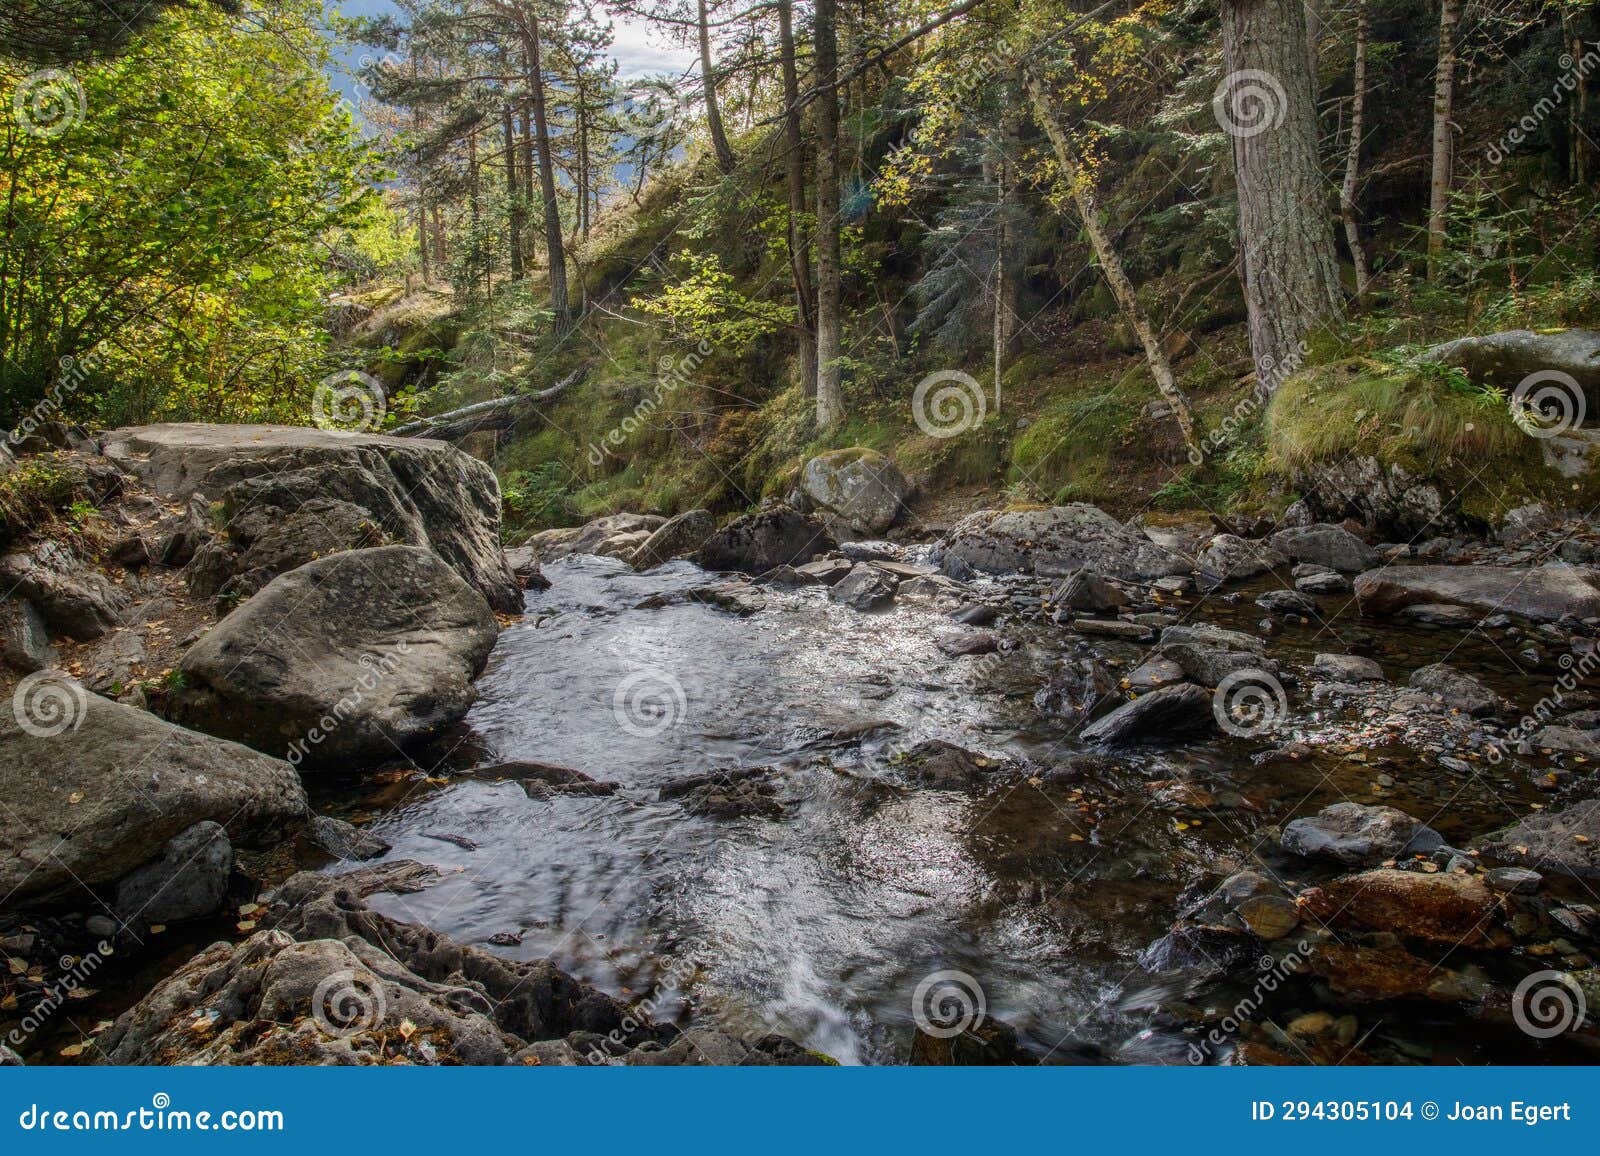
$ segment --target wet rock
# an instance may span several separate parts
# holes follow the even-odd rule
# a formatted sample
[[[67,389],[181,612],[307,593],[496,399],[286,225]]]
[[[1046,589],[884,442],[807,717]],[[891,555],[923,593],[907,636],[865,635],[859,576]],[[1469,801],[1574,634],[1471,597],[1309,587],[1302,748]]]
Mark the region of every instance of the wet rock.
[[[1236,913],[1250,931],[1261,939],[1269,941],[1282,938],[1296,929],[1300,922],[1300,912],[1295,903],[1286,898],[1269,895],[1257,895],[1242,901],[1235,909]]]
[[[1354,573],[1368,570],[1377,565],[1378,557],[1375,551],[1359,538],[1340,525],[1323,523],[1304,527],[1283,529],[1273,534],[1269,540],[1275,550],[1296,562],[1320,565],[1336,571]]]
[[[1080,570],[1070,576],[1058,585],[1052,596],[1052,602],[1075,610],[1096,613],[1113,612],[1129,604],[1131,600],[1126,593],[1091,570]]]
[[[1317,613],[1317,604],[1314,599],[1305,594],[1288,590],[1278,590],[1267,592],[1257,597],[1256,603],[1269,613],[1278,616],[1294,614],[1313,618]]]
[[[1533,894],[1538,891],[1543,881],[1543,876],[1535,871],[1519,867],[1503,867],[1490,870],[1485,875],[1485,883],[1496,892],[1515,894]]]
[[[1408,681],[1408,685],[1433,695],[1446,706],[1471,717],[1485,717],[1495,714],[1499,708],[1498,696],[1476,679],[1444,663],[1437,663],[1414,670]]]
[[[1549,726],[1541,729],[1531,740],[1533,747],[1545,750],[1551,750],[1582,755],[1587,758],[1600,758],[1600,736],[1592,732],[1566,726]]]
[[[217,501],[227,517],[243,512],[274,512],[285,519],[308,503],[333,500],[363,509],[387,541],[429,548],[499,612],[520,613],[523,595],[503,556],[500,539],[501,504],[498,485],[489,466],[440,441],[295,427],[194,424],[157,425],[115,430],[103,435],[104,453],[170,501],[188,502],[197,491]]]
[[[708,510],[694,509],[674,516],[653,530],[648,538],[626,559],[635,569],[646,569],[663,563],[673,558],[690,556],[700,549],[715,530],[715,519]]]
[[[536,551],[531,547],[523,546],[506,550],[506,560],[516,578],[525,589],[538,590],[548,589],[551,585],[550,581],[542,572]]]
[[[853,562],[869,561],[874,562],[896,562],[903,556],[903,549],[894,543],[882,540],[856,540],[839,543],[839,552],[847,559]]]
[[[525,789],[530,784],[539,784],[553,794],[604,797],[614,795],[621,785],[616,782],[596,779],[573,768],[534,761],[516,760],[477,767],[468,772],[473,778],[494,779],[511,779],[523,784]]]
[[[394,756],[462,718],[474,699],[472,680],[481,672],[498,634],[497,622],[481,595],[432,553],[416,547],[395,546],[335,554],[282,575],[215,626],[185,656],[180,667],[185,684],[170,695],[170,717],[197,729],[284,756],[304,769],[352,769]]]
[[[757,512],[736,518],[713,533],[702,545],[696,556],[700,565],[711,570],[736,570],[751,574],[762,574],[780,565],[800,566],[811,561],[814,555],[828,553],[836,547],[831,535],[818,522],[783,504],[773,504]]]
[[[263,923],[269,925],[238,945],[214,943],[144,997],[96,1041],[97,1060],[114,1064],[503,1064],[533,1041],[564,1038],[579,1033],[616,1042],[619,1054],[675,1037],[674,1029],[650,1025],[624,1005],[541,961],[519,962],[459,944],[428,929],[380,917],[361,901],[365,896],[404,882],[393,869],[420,865],[402,863],[343,876],[297,875],[284,884]]]
[[[993,653],[999,649],[999,641],[993,633],[986,631],[944,632],[936,637],[936,645],[942,653],[954,657],[972,656]]]
[[[1162,631],[1159,646],[1162,655],[1180,666],[1187,677],[1205,686],[1216,687],[1231,674],[1249,670],[1258,670],[1269,673],[1276,667],[1265,655],[1263,642],[1254,636],[1202,623],[1190,626],[1171,626]]]
[[[1086,567],[1115,580],[1147,580],[1188,571],[1190,565],[1178,555],[1155,544],[1150,538],[1091,505],[1077,503],[1053,508],[1007,512],[981,511],[966,518],[953,528],[944,545],[944,559],[958,558],[972,568],[992,573],[1019,571],[1046,577],[1068,576]],[[945,574],[963,580],[962,575],[945,568]]]
[[[1238,581],[1257,576],[1274,568],[1287,565],[1287,558],[1268,544],[1242,538],[1233,534],[1224,533],[1213,536],[1200,551],[1196,558],[1196,567],[1203,573],[1217,580]]]
[[[1404,607],[1395,616],[1404,620],[1451,629],[1468,629],[1476,625],[1479,617],[1477,612],[1466,607],[1446,604],[1421,603]]]
[[[909,1065],[916,1066],[1034,1066],[1037,1059],[1023,1047],[1013,1027],[984,1013],[962,1030],[953,1034],[934,1035],[918,1027],[912,1043]]]
[[[834,585],[850,573],[854,568],[854,563],[844,558],[834,558],[805,563],[794,568],[799,574],[815,582],[826,585]]]
[[[8,1046],[0,1045],[0,1067],[20,1067],[25,1066],[22,1057]]]
[[[878,534],[889,528],[903,513],[912,487],[892,461],[877,451],[858,447],[824,453],[807,461],[801,471],[800,490],[814,506],[839,520],[850,530],[862,534]]]
[[[998,617],[998,611],[993,607],[983,603],[965,603],[950,615],[955,621],[972,626],[985,626],[994,622]]]
[[[1326,807],[1315,815],[1293,820],[1285,826],[1279,841],[1284,849],[1301,856],[1328,858],[1353,866],[1372,864],[1388,859],[1431,852],[1443,844],[1442,836],[1418,820],[1395,808],[1384,806],[1368,806],[1350,802],[1339,802]]]
[[[307,831],[308,838],[316,846],[341,860],[362,861],[381,857],[391,849],[391,844],[372,833],[342,820],[326,815],[314,815]]]
[[[1344,654],[1318,653],[1315,657],[1311,670],[1313,675],[1344,683],[1357,683],[1371,681],[1385,681],[1385,675],[1377,662],[1360,656]]]
[[[898,580],[870,563],[858,563],[844,578],[830,588],[828,597],[855,610],[864,612],[881,609],[893,602],[898,585]]]
[[[933,790],[965,790],[977,788],[996,776],[1017,770],[1018,765],[1010,760],[993,758],[940,740],[927,740],[896,756],[894,762],[909,784]]]
[[[1034,706],[1043,713],[1075,722],[1087,718],[1103,706],[1119,701],[1116,682],[1104,664],[1093,658],[1064,660],[1050,675],[1045,685],[1034,696]]]
[[[757,767],[692,776],[678,780],[661,788],[660,795],[662,799],[677,799],[688,812],[705,817],[718,819],[761,818],[777,818],[782,816],[784,807],[777,797],[777,786],[772,780],[773,768]]]
[[[1476,1001],[1483,996],[1485,985],[1441,965],[1437,960],[1420,958],[1392,942],[1371,944],[1354,941],[1347,935],[1338,940],[1323,940],[1312,944],[1306,959],[1306,969],[1325,982],[1333,992],[1347,1000],[1359,1002],[1384,1002],[1407,999],[1452,1003]]]
[[[0,662],[21,673],[31,673],[52,667],[56,661],[56,652],[50,644],[45,618],[32,603],[20,598],[7,598],[0,601]]]
[[[1585,578],[1583,571],[1569,565],[1559,564],[1534,568],[1491,566],[1393,566],[1359,575],[1353,584],[1362,613],[1383,616],[1417,603],[1443,603],[1469,607],[1486,614],[1504,612],[1541,622],[1554,622],[1569,614],[1579,619],[1600,615],[1600,591]]]
[[[0,558],[0,588],[11,598],[25,599],[38,609],[51,631],[81,641],[95,640],[121,624],[129,601],[122,590],[60,543],[47,541]]]
[[[1600,800],[1587,800],[1564,809],[1536,812],[1515,824],[1480,841],[1478,845],[1484,855],[1542,872],[1560,874],[1583,879],[1600,879]]]
[[[1339,878],[1303,894],[1300,901],[1318,918],[1339,927],[1361,927],[1451,946],[1484,948],[1509,945],[1510,937],[1493,919],[1500,901],[1479,875],[1377,869]]]
[[[212,915],[224,905],[234,861],[233,850],[223,826],[208,819],[194,825],[167,842],[159,860],[133,871],[118,882],[112,907],[123,921],[141,920],[147,923],[173,923]]]
[[[1181,684],[1158,689],[1123,705],[1083,730],[1082,737],[1087,742],[1116,746],[1175,740],[1212,731],[1215,725],[1211,693],[1198,686]]]
[[[275,844],[309,817],[304,790],[291,765],[236,744],[182,730],[147,712],[101,698],[64,679],[36,691],[32,706],[19,713],[40,733],[29,733],[12,711],[0,711],[0,795],[8,804],[0,810],[0,888],[11,906],[29,907],[83,897],[82,886],[107,887],[159,856],[171,838],[207,820],[222,824],[234,844],[255,847]],[[47,714],[41,689],[54,694],[55,710]]]
[[[1070,628],[1081,634],[1135,641],[1144,641],[1154,636],[1151,628],[1140,623],[1119,619],[1109,620],[1086,618],[1075,618],[1070,621]]]
[[[1353,588],[1349,579],[1335,571],[1328,570],[1309,573],[1295,578],[1295,588],[1304,593],[1314,595],[1335,595],[1349,593]]]
[[[1550,527],[1555,523],[1555,516],[1545,503],[1535,502],[1514,508],[1506,514],[1496,534],[1501,544],[1516,545]]]
[[[1165,658],[1157,657],[1147,661],[1130,673],[1125,680],[1126,689],[1136,694],[1141,694],[1159,687],[1183,681],[1185,675],[1182,667],[1177,663]]]

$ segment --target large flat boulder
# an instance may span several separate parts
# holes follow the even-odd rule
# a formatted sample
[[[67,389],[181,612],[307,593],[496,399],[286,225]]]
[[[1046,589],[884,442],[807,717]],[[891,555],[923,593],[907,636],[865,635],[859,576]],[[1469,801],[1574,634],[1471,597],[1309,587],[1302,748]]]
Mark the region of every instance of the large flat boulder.
[[[1600,592],[1583,570],[1563,564],[1530,568],[1492,566],[1393,566],[1361,574],[1354,581],[1355,594],[1363,614],[1389,616],[1416,604],[1448,604],[1470,607],[1486,615],[1503,612],[1542,622],[1554,622],[1569,614],[1579,619],[1600,616]]]
[[[1323,523],[1283,529],[1273,534],[1270,539],[1271,545],[1282,554],[1295,561],[1320,565],[1336,571],[1352,573],[1368,570],[1376,566],[1379,560],[1376,551],[1340,525]]]
[[[503,556],[500,540],[501,503],[498,484],[490,467],[442,441],[295,427],[178,423],[110,430],[101,440],[105,454],[168,500],[185,501],[198,492],[220,506],[222,526],[218,549],[243,554],[271,535],[266,521],[285,520],[318,501],[337,501],[366,512],[375,532],[387,540],[431,549],[500,612],[520,612],[523,595]],[[228,531],[247,513],[249,540],[233,541]],[[279,551],[269,546],[259,550],[249,563],[256,568]],[[342,519],[332,528],[335,538],[348,537],[344,506],[336,508]],[[344,548],[370,544],[370,539],[334,543]],[[280,565],[304,560],[286,556]]]
[[[1586,329],[1572,329],[1544,333],[1523,329],[1461,338],[1432,347],[1423,354],[1424,359],[1464,369],[1473,380],[1512,390],[1526,377],[1535,373],[1559,372],[1570,377],[1586,391],[1591,413],[1599,412],[1594,407],[1600,384],[1600,332]]]
[[[955,525],[944,544],[945,554],[977,570],[994,573],[1021,572],[1060,578],[1086,568],[1106,577],[1127,580],[1146,580],[1188,572],[1192,564],[1172,551],[1156,544],[1143,532],[1123,524],[1104,511],[1082,502],[1063,506],[1010,512],[978,511]]]
[[[94,695],[61,675],[30,685],[17,710],[0,710],[0,869],[0,893],[6,906],[43,906],[86,900],[82,887],[105,888],[163,855],[169,840],[207,820],[221,825],[231,842],[247,846],[272,845],[308,818],[306,797],[298,775],[288,763],[232,742],[184,730],[147,712]]]
[[[474,698],[472,681],[481,671],[497,637],[497,623],[484,598],[432,553],[416,546],[394,546],[337,553],[281,575],[210,630],[185,656],[180,667],[182,686],[171,694],[170,716],[185,725],[278,755],[305,769],[354,769],[394,757],[463,717]]]

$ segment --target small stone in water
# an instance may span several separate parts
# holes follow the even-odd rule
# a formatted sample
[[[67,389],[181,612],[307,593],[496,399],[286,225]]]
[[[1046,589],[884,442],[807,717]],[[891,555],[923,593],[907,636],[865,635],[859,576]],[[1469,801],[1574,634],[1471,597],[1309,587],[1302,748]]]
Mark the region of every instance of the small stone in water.
[[[1530,894],[1537,891],[1542,882],[1543,878],[1539,873],[1525,868],[1515,867],[1500,867],[1488,872],[1484,880],[1491,889],[1504,893],[1523,894]]]

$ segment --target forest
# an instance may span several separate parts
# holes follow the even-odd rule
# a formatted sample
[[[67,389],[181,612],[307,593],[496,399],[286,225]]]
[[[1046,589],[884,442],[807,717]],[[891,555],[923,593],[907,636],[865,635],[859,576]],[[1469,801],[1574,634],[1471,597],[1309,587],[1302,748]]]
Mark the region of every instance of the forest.
[[[151,1064],[1413,1064],[1593,1063],[1600,1040],[1600,695],[1589,686],[1600,655],[1600,5],[1555,0],[5,0],[0,41],[0,700],[0,1029],[0,1062]]]

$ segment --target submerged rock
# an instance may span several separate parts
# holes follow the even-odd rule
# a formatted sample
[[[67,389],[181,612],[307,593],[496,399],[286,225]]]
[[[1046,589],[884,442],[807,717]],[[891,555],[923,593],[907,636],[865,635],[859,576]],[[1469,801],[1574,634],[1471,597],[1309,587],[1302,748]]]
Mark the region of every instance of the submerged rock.
[[[1600,800],[1587,800],[1562,810],[1544,811],[1531,814],[1517,823],[1478,842],[1483,854],[1538,871],[1586,879],[1600,879]]]
[[[894,576],[869,563],[857,563],[848,574],[829,589],[829,598],[862,612],[880,609],[889,605],[894,599],[899,582]]]
[[[1214,731],[1213,695],[1203,688],[1186,683],[1158,689],[1126,703],[1083,730],[1084,741],[1112,746],[1176,740]]]
[[[1472,717],[1484,717],[1495,714],[1499,708],[1499,697],[1478,680],[1444,663],[1437,663],[1417,669],[1409,678],[1409,685],[1436,696],[1445,706]]]
[[[1500,901],[1479,875],[1377,869],[1339,878],[1302,896],[1302,902],[1315,916],[1338,927],[1359,927],[1456,947],[1488,947],[1508,945],[1510,937],[1493,919]]]
[[[1293,820],[1285,826],[1279,841],[1285,850],[1304,856],[1329,858],[1352,866],[1371,864],[1399,856],[1428,853],[1443,845],[1442,836],[1418,820],[1395,808],[1384,806],[1368,806],[1351,802],[1339,802],[1326,807],[1315,815]]]

